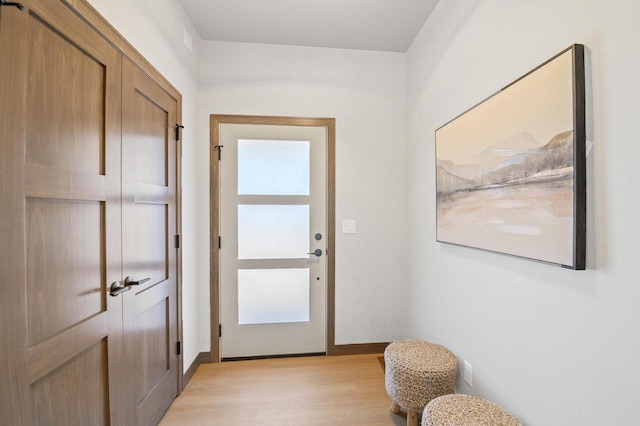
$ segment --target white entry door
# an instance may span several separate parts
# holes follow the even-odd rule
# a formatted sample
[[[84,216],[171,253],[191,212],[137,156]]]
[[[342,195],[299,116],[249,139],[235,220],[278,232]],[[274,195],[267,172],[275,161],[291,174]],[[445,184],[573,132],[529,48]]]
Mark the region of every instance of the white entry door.
[[[327,133],[325,127],[236,124],[220,124],[220,141],[223,146],[220,164],[220,280],[221,358],[230,358],[326,352],[326,315],[327,153]]]

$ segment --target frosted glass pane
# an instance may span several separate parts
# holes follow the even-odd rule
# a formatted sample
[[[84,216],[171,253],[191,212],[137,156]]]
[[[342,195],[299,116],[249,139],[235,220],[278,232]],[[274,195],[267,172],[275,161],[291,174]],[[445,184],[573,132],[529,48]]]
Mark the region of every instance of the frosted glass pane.
[[[239,139],[238,144],[238,194],[263,195],[309,195],[310,141],[279,141],[249,140]]]
[[[286,323],[291,322],[309,322],[309,269],[264,269],[238,270],[238,324],[244,324]]]
[[[309,238],[309,205],[238,205],[238,259],[270,259],[293,258],[306,258],[310,247]]]

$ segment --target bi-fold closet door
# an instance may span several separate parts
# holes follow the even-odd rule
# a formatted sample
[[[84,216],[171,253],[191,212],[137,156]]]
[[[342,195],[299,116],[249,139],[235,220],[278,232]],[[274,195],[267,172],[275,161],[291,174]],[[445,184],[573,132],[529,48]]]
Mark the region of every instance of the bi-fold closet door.
[[[25,10],[4,6],[0,9],[0,231],[2,242],[0,249],[0,382],[0,422],[13,425],[115,425],[156,424],[178,393],[177,314],[176,193],[177,146],[175,137],[178,103],[86,23],[69,6],[58,0],[22,1]]]

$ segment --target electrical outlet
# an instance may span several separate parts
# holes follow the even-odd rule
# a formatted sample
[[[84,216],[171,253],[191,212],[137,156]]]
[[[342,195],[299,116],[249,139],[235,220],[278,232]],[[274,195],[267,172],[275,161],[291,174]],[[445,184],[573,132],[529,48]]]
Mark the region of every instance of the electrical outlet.
[[[465,359],[464,364],[464,381],[469,387],[473,387],[472,382],[473,382],[472,375],[472,365],[468,362]]]

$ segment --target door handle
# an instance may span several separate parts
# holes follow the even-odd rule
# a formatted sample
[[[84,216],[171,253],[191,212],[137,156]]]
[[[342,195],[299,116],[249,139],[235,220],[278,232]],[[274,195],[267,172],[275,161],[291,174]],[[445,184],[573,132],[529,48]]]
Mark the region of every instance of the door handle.
[[[321,249],[317,249],[313,252],[307,253],[307,255],[314,255],[318,257],[322,256],[322,251]]]
[[[8,2],[5,0],[0,0],[0,6],[13,6],[19,9],[20,10],[24,10],[24,6],[22,4],[15,2]]]
[[[112,284],[110,288],[110,296],[114,297],[119,295],[120,294],[125,292],[131,290],[131,286],[124,286],[118,281],[117,281],[113,283]]]
[[[134,280],[130,277],[126,277],[125,282],[125,286],[137,286],[146,282],[150,280],[152,278],[146,278],[136,281]]]

